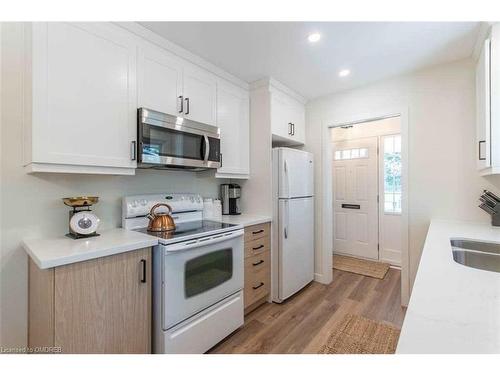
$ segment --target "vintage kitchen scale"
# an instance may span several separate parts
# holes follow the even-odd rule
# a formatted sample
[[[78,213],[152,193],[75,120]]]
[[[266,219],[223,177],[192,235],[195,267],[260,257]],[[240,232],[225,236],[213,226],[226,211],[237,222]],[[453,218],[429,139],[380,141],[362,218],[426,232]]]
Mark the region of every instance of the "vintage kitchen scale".
[[[71,197],[62,199],[65,205],[73,208],[69,213],[69,233],[65,236],[75,239],[94,237],[99,235],[96,231],[99,224],[100,220],[96,215],[92,213],[90,207],[98,202],[99,197],[93,196],[83,196],[79,197]]]

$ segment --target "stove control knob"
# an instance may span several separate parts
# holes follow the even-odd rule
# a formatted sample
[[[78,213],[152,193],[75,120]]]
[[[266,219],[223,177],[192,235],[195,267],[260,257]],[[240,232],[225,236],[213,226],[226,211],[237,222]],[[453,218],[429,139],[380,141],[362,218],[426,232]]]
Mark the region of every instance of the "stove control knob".
[[[142,206],[146,206],[148,202],[146,201],[148,200],[142,200],[141,203]]]
[[[194,200],[194,197],[191,196],[190,199],[190,200],[193,204]]]

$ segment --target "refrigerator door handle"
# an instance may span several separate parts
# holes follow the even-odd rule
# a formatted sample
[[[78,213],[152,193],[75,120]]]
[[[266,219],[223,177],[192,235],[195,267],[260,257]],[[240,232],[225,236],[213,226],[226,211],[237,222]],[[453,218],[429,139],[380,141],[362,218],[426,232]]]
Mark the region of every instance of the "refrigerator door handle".
[[[284,161],[284,172],[286,175],[286,196],[289,197],[290,195],[289,191],[290,189],[290,179],[288,163],[286,159]]]
[[[285,215],[285,219],[284,234],[284,238],[286,239],[288,238],[288,234],[289,218],[289,213],[288,200],[287,200],[283,203],[285,203],[286,212]]]

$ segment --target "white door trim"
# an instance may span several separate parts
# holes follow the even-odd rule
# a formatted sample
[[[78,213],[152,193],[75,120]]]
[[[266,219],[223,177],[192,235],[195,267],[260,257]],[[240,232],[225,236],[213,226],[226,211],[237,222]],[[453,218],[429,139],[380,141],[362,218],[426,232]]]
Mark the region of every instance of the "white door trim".
[[[332,146],[331,141],[330,128],[344,125],[364,122],[391,117],[400,116],[401,123],[402,151],[401,155],[402,161],[402,202],[401,227],[402,245],[401,292],[401,302],[403,306],[407,306],[409,301],[410,291],[409,255],[408,230],[408,187],[409,163],[408,153],[409,145],[409,136],[408,107],[404,106],[391,106],[377,110],[359,114],[348,117],[339,117],[323,121],[322,126],[322,159],[323,171],[332,171]],[[332,173],[324,173],[323,178],[323,192],[322,239],[324,246],[322,250],[323,262],[322,282],[327,282],[332,280],[332,256],[333,246],[333,214],[332,185]]]

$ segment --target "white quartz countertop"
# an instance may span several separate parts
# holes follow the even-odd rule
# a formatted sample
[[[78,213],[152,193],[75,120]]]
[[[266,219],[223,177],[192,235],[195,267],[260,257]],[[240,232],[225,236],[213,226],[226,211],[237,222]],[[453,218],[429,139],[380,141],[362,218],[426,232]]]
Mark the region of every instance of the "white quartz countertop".
[[[62,236],[50,239],[27,239],[22,242],[23,247],[40,269],[50,268],[72,263],[98,258],[156,245],[158,244],[158,238],[149,235],[133,231],[117,228],[118,229],[104,230],[100,232],[100,236],[77,240]]]
[[[487,224],[464,222],[433,220],[429,229],[397,348],[397,353],[500,353],[500,273],[470,268],[457,263],[453,259],[450,238],[461,238],[500,243],[500,229]]]
[[[270,222],[272,221],[272,216],[264,216],[248,214],[242,214],[240,215],[223,215],[221,221],[224,223],[230,224],[243,225],[244,227],[254,225]]]

